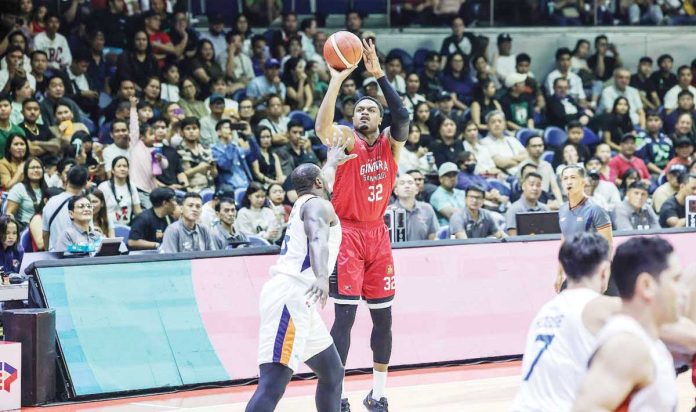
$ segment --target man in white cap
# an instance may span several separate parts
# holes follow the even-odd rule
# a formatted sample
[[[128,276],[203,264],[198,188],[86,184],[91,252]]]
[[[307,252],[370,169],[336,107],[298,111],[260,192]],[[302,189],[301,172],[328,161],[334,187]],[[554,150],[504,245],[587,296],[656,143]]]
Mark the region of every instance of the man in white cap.
[[[522,74],[514,72],[506,76],[505,84],[509,91],[500,99],[500,103],[506,116],[508,129],[514,131],[524,128],[534,129],[534,99],[532,95],[525,93],[526,87],[527,74]]]
[[[466,195],[465,191],[455,188],[459,169],[455,163],[449,162],[445,162],[438,168],[438,173],[440,185],[433,193],[430,199],[430,203],[438,214],[439,221],[440,225],[448,225],[451,218],[457,211],[466,208]]]

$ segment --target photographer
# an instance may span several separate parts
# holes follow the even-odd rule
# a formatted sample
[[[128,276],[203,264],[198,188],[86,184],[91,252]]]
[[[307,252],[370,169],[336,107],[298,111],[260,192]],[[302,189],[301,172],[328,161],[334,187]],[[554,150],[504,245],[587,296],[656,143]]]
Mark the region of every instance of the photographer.
[[[234,128],[246,127],[244,124],[231,122],[229,119],[223,119],[218,122],[215,128],[217,133],[218,141],[212,148],[212,156],[217,165],[218,172],[217,181],[218,188],[223,184],[232,186],[235,189],[246,188],[253,179],[252,174],[246,159],[246,151],[240,145],[241,138],[237,137]]]

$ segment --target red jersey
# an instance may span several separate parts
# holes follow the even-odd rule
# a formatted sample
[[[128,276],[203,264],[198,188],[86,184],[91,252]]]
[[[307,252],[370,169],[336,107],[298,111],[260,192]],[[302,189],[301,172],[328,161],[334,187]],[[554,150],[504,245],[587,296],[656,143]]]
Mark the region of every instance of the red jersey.
[[[339,219],[360,222],[370,222],[383,221],[383,217],[391,196],[397,173],[397,166],[393,156],[389,137],[382,132],[373,146],[369,146],[354,130],[355,144],[350,154],[357,154],[357,158],[349,161],[338,168],[336,172],[332,202]]]

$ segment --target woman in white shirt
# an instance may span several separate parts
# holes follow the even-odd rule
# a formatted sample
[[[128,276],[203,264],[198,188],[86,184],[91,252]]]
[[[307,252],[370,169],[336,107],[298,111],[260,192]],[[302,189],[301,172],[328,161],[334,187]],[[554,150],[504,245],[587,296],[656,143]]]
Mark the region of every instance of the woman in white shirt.
[[[428,156],[429,149],[425,146],[420,145],[420,141],[421,133],[419,128],[414,124],[410,124],[408,139],[400,155],[398,167],[400,174],[405,173],[411,170],[418,170],[425,174],[436,172],[436,167],[433,155]]]
[[[235,229],[244,235],[261,237],[272,243],[280,238],[281,232],[276,215],[272,209],[266,205],[266,192],[260,184],[254,182],[249,185],[242,202],[242,209],[239,210],[235,224]]]
[[[477,161],[475,172],[477,174],[490,177],[495,177],[502,172],[497,168],[493,159],[487,148],[480,143],[479,138],[479,131],[474,121],[473,120],[466,123],[464,130],[464,149],[475,154]]]
[[[142,212],[138,192],[134,185],[130,182],[129,173],[129,162],[127,158],[123,156],[117,156],[112,162],[112,175],[111,179],[101,183],[98,188],[104,195],[107,209],[110,220],[115,224],[129,225],[134,217]]]

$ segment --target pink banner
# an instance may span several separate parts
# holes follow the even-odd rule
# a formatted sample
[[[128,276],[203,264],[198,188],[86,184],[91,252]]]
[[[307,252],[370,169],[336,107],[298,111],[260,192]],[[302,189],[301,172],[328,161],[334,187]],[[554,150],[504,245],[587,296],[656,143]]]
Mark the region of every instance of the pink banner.
[[[393,308],[393,342],[392,365],[419,364],[521,354],[528,325],[540,306],[554,295],[553,284],[558,267],[557,256],[559,241],[524,242],[473,244],[394,250],[397,293]],[[275,262],[276,256],[247,256],[196,260],[192,261],[195,294],[208,335],[221,361],[233,379],[257,377],[258,309],[258,295],[268,276],[268,268]],[[372,356],[369,343],[371,322],[367,308],[362,304],[352,334],[352,343],[347,365],[349,369],[372,367]],[[664,235],[673,243],[683,265],[696,264],[696,235],[691,233]],[[331,303],[321,312],[329,329],[333,320],[333,308]],[[616,238],[614,243],[619,244],[626,238]]]

